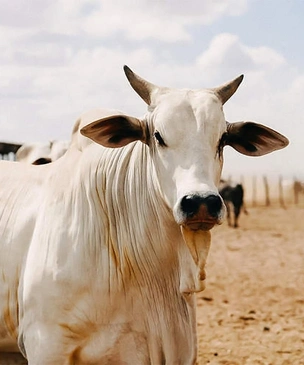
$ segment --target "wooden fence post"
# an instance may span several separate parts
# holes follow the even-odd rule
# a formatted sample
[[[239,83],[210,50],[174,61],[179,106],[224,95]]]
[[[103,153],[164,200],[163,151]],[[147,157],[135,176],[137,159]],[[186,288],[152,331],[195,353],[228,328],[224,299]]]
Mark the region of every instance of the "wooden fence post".
[[[253,176],[252,181],[252,204],[254,208],[256,205],[256,197],[257,199],[256,194],[256,176]]]
[[[279,179],[279,198],[280,206],[285,209],[286,209],[286,207],[284,201],[283,187],[282,184],[282,177],[280,174]]]
[[[263,177],[265,192],[265,204],[266,206],[270,206],[269,190],[269,187],[266,175],[263,176]]]

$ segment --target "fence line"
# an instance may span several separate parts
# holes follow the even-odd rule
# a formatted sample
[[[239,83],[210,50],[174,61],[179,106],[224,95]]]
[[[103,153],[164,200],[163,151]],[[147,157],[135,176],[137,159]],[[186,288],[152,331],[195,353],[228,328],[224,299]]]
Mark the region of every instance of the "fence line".
[[[298,178],[284,179],[282,175],[274,176],[269,177],[265,175],[257,176],[258,175],[246,176],[241,175],[239,179],[233,178],[228,180],[241,183],[244,188],[244,198],[246,206],[263,206],[267,207],[275,205],[279,205],[280,207],[285,208],[290,204],[299,205],[304,205],[304,182],[301,182]]]

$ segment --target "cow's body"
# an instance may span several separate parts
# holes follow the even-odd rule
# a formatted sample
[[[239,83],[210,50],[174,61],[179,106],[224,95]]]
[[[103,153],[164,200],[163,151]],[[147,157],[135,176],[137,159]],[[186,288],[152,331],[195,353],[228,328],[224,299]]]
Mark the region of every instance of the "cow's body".
[[[238,228],[238,221],[242,208],[247,215],[247,212],[244,206],[244,189],[241,183],[230,182],[222,180],[219,186],[219,192],[223,199],[225,203],[227,210],[227,218],[229,226],[233,226],[234,228]],[[232,210],[233,212],[233,224],[232,221]]]
[[[133,87],[150,106],[150,111],[142,120],[119,113],[101,112],[89,125],[82,128],[82,133],[96,142],[87,144],[76,138],[65,155],[54,163],[43,166],[31,166],[15,163],[0,162],[0,181],[2,188],[0,195],[0,265],[0,350],[11,351],[19,348],[28,359],[29,365],[108,364],[114,365],[183,364],[196,364],[196,349],[195,292],[203,290],[205,277],[204,269],[210,242],[210,229],[224,219],[224,207],[216,186],[219,182],[222,165],[221,145],[225,135],[226,144],[235,145],[233,138],[235,127],[240,135],[244,125],[226,126],[222,105],[226,100],[227,84],[224,91],[172,91],[156,89],[127,70],[127,75]],[[265,141],[257,143],[250,138],[259,153],[284,147],[287,142],[280,134],[258,126],[273,142],[269,150]],[[9,175],[11,183],[3,187]],[[238,141],[236,148],[245,150]]]
[[[185,293],[203,289],[203,281],[198,280],[197,269],[186,247],[178,227],[161,199],[153,166],[145,163],[147,158],[147,147],[139,142],[122,149],[110,150],[93,144],[82,153],[73,150],[68,157],[68,166],[63,158],[44,176],[47,181],[43,187],[39,186],[39,182],[31,189],[25,188],[16,208],[7,207],[7,213],[19,211],[18,218],[12,214],[5,223],[7,227],[17,224],[21,228],[20,222],[15,220],[30,216],[27,212],[18,210],[27,207],[31,216],[38,216],[35,231],[32,238],[33,226],[20,230],[19,237],[12,237],[12,244],[1,249],[1,264],[3,276],[9,280],[4,288],[1,284],[1,313],[10,313],[1,322],[7,329],[5,336],[5,347],[10,337],[10,349],[15,349],[18,332],[25,344],[27,356],[36,364],[48,364],[44,358],[40,358],[39,351],[43,347],[43,356],[51,356],[51,364],[67,364],[66,354],[77,363],[126,364],[160,364],[165,357],[168,363],[193,364],[196,355],[195,310],[194,296]],[[17,297],[22,315],[18,330]],[[149,200],[143,185],[143,180],[149,187]],[[41,189],[46,193],[42,201],[38,198]],[[30,243],[26,264],[23,260]],[[83,176],[90,176],[90,180],[83,182]],[[130,191],[125,191],[126,178]],[[25,274],[20,277],[25,265]],[[4,229],[4,235],[10,234]]]

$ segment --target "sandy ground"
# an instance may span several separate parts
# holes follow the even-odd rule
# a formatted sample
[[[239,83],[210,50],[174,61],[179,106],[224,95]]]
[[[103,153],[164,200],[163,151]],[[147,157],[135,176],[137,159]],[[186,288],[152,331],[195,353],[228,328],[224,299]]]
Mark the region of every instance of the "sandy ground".
[[[213,230],[212,245],[207,266],[206,290],[198,295],[198,316],[199,365],[304,365],[304,208],[290,206],[286,209],[269,207],[265,208],[249,208],[249,216],[241,215],[239,229],[230,228],[225,224]],[[7,362],[0,359],[0,365],[16,364],[21,362]]]
[[[230,365],[297,365],[304,364],[304,208],[289,207],[285,210],[281,208],[249,208],[249,216],[241,215],[239,229],[229,228],[226,224],[213,230],[212,246],[208,260],[206,290],[198,296],[199,364]]]

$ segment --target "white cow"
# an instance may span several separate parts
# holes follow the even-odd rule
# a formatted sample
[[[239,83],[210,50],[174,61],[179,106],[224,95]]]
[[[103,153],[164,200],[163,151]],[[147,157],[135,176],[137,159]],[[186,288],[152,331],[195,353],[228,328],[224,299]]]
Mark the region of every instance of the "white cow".
[[[288,141],[284,136],[264,126],[250,122],[226,123],[222,106],[234,93],[242,80],[241,76],[219,88],[196,90],[181,90],[158,87],[142,79],[125,66],[125,73],[133,88],[149,106],[147,114],[140,119],[117,112],[105,111],[80,119],[77,129],[85,119],[90,124],[81,127],[81,133],[95,142],[86,144],[77,138],[63,157],[53,163],[39,167],[11,162],[1,162],[0,219],[0,350],[5,351],[22,351],[30,365],[102,364],[121,365],[195,364],[197,354],[195,293],[204,289],[205,265],[210,243],[210,229],[223,221],[225,209],[217,188],[222,170],[224,145],[230,145],[242,153],[253,156],[262,155],[287,146]]]
[[[48,142],[44,143],[40,142],[34,143],[25,143],[17,150],[16,155],[16,160],[20,162],[25,162],[30,164],[39,165],[49,163],[54,161],[63,156],[69,147],[70,141],[55,140]]]

